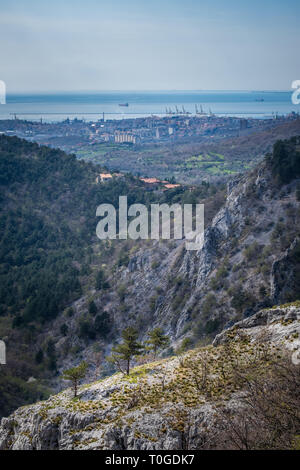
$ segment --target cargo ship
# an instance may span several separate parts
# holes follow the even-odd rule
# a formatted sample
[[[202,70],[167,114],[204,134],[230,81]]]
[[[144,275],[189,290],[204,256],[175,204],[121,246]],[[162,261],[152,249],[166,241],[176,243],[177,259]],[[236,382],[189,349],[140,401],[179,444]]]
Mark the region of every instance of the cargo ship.
[[[120,103],[119,106],[122,107],[127,107],[130,105],[127,103]]]

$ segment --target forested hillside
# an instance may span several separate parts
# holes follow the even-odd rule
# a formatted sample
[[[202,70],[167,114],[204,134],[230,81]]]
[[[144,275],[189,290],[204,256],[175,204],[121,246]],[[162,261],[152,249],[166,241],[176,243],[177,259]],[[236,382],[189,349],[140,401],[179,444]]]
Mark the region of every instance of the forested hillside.
[[[72,155],[15,138],[0,135],[0,196],[1,200],[0,223],[0,338],[5,338],[8,346],[8,367],[2,367],[0,380],[1,398],[0,414],[7,413],[13,404],[18,405],[25,399],[35,400],[38,387],[21,381],[31,376],[48,377],[56,373],[56,362],[51,342],[46,341],[43,350],[37,346],[36,339],[49,323],[91,287],[100,290],[109,284],[102,280],[109,274],[113,264],[125,266],[129,259],[125,244],[118,240],[113,247],[106,243],[101,243],[96,237],[96,207],[105,201],[118,207],[118,195],[128,195],[128,205],[136,202],[148,204],[157,201],[163,202],[180,201],[191,202],[211,196],[217,192],[217,187],[204,184],[191,191],[183,187],[166,192],[145,191],[145,185],[137,179],[128,175],[121,179],[97,185],[95,179],[101,168],[78,160]],[[79,328],[83,335],[95,336],[103,322],[98,318],[98,328],[92,330],[84,324]],[[106,265],[106,274],[101,268]]]
[[[229,181],[226,198],[223,186],[203,183],[192,188],[182,186],[168,191],[152,190],[137,178],[130,175],[99,184],[95,181],[101,168],[76,160],[75,156],[17,139],[0,136],[1,206],[0,216],[1,230],[0,257],[1,294],[0,337],[7,345],[7,365],[1,367],[0,386],[0,414],[6,415],[17,406],[34,401],[63,386],[59,376],[62,371],[85,360],[88,364],[88,379],[111,374],[115,370],[105,359],[114,344],[119,342],[123,330],[128,326],[136,327],[143,341],[151,328],[160,327],[172,341],[166,355],[210,342],[214,335],[235,322],[256,313],[259,309],[299,299],[300,271],[299,244],[300,210],[299,138],[278,142],[264,161],[249,173]],[[131,240],[99,241],[96,236],[96,207],[103,202],[113,203],[117,208],[119,195],[128,195],[128,203],[176,202],[205,203],[206,227],[203,248],[197,252],[186,252],[183,240]]]

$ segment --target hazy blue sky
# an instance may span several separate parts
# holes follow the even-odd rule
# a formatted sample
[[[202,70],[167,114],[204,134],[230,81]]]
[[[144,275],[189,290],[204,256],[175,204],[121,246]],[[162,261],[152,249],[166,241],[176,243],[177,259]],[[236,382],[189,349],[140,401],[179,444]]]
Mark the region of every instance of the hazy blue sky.
[[[291,81],[300,78],[300,0],[105,0],[24,0],[0,0],[0,79],[5,80],[9,92],[19,91],[68,90],[144,90],[255,89],[290,89]]]

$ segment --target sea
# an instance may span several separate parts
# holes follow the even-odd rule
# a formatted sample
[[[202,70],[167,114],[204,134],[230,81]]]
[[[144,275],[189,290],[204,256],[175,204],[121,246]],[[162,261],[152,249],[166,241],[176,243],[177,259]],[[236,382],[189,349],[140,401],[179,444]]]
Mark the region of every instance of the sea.
[[[229,116],[261,118],[271,118],[276,115],[286,115],[292,112],[299,113],[300,106],[292,103],[292,91],[265,91],[260,91],[138,91],[124,92],[120,91],[108,92],[82,92],[15,94],[8,94],[6,98],[6,104],[0,104],[0,119],[11,119],[15,117],[32,121],[42,119],[47,122],[57,122],[67,119],[83,119],[87,121],[96,121],[103,118],[103,112],[105,120],[131,118],[155,115],[162,116],[187,112],[193,114],[197,112],[211,113],[222,116]]]

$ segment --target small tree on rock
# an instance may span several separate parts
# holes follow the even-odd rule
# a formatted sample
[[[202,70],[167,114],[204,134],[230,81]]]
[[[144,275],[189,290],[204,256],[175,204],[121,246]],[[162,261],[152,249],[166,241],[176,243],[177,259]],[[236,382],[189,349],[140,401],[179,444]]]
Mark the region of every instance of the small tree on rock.
[[[107,359],[112,363],[117,366],[120,371],[129,375],[130,369],[130,363],[133,358],[140,353],[143,348],[142,344],[137,341],[138,336],[138,332],[134,327],[129,327],[122,331],[122,335],[123,343],[120,344],[112,348],[112,355]]]
[[[65,380],[71,381],[73,390],[74,392],[74,397],[78,396],[77,395],[78,385],[80,381],[81,380],[85,377],[88,365],[84,360],[79,366],[75,367],[69,369],[64,371],[62,377]]]
[[[156,359],[157,354],[160,349],[164,349],[169,346],[170,342],[170,341],[169,337],[163,334],[163,330],[160,328],[155,328],[155,329],[149,332],[148,334],[148,338],[149,338],[146,342],[150,351],[153,351],[154,356]]]

